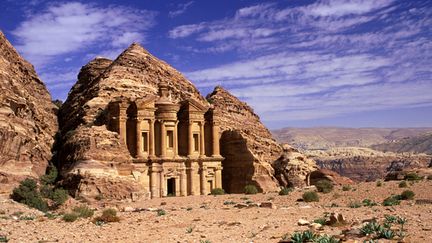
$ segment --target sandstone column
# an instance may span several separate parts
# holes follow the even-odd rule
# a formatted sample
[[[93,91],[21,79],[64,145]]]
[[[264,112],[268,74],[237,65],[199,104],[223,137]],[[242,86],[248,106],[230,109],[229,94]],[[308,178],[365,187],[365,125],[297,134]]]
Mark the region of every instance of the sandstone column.
[[[119,130],[120,140],[124,142],[124,144],[127,144],[126,124],[127,120],[126,108],[124,107],[120,107],[119,118]]]
[[[221,172],[222,172],[220,167],[217,167],[215,170],[215,188],[222,188],[222,177]]]
[[[217,122],[213,122],[212,127],[212,157],[220,157],[220,153],[219,136],[219,125]]]
[[[193,150],[194,143],[193,145],[193,133],[192,129],[193,123],[192,121],[189,121],[188,126],[188,155],[189,157],[192,156],[194,148]]]
[[[138,158],[142,158],[143,156],[143,138],[141,132],[141,122],[142,122],[140,117],[137,117],[136,120],[136,157]]]
[[[165,193],[165,180],[163,170],[162,168],[160,171],[160,197],[162,197],[166,196]]]
[[[200,157],[205,157],[205,145],[204,128],[204,121],[201,121],[200,124]]]
[[[195,182],[196,184],[195,179],[196,169],[193,164],[192,162],[189,170],[190,172],[190,186],[191,192],[190,190],[190,195],[196,195],[195,186]]]
[[[150,186],[151,198],[155,198],[158,197],[159,193],[157,189],[157,176],[158,176],[157,172],[158,172],[154,166],[155,165],[152,165],[151,170]]]
[[[161,125],[161,140],[160,138],[161,144],[161,158],[165,158],[166,156],[167,144],[166,139],[167,135],[166,132],[166,128],[163,120],[162,119],[160,123]]]
[[[186,168],[184,166],[181,168],[180,181],[180,195],[183,196],[187,196],[187,179]]]
[[[200,170],[201,174],[200,172],[200,187],[201,195],[207,195],[206,184],[206,178],[207,168],[203,163]]]
[[[177,157],[178,153],[178,130],[177,132],[178,128],[178,120],[177,122],[176,120],[174,129],[173,134],[173,142],[174,148],[173,146],[174,157]]]
[[[154,125],[155,121],[152,119],[151,118],[149,125],[150,126],[149,133],[149,156],[150,158],[154,158],[155,156],[155,140]]]

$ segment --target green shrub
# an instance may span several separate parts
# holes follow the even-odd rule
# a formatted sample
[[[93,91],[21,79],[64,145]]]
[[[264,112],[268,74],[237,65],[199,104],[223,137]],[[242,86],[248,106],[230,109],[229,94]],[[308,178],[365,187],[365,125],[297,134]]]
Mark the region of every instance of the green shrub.
[[[400,196],[401,199],[404,200],[410,200],[414,198],[415,194],[413,191],[409,190],[406,190],[402,192]]]
[[[291,191],[292,193],[292,188],[285,187],[281,189],[279,193],[279,195],[288,195]]]
[[[381,187],[383,184],[383,182],[379,180],[376,182],[376,186],[379,187]]]
[[[317,202],[319,201],[319,197],[317,193],[313,191],[308,191],[304,193],[303,193],[302,197],[305,202]]]
[[[94,210],[91,209],[87,206],[84,205],[80,206],[73,208],[73,212],[77,214],[79,217],[86,218],[92,217],[94,214]]]
[[[78,219],[78,215],[74,213],[66,213],[68,214],[64,214],[62,218],[65,222],[73,222],[77,220]]]
[[[160,209],[157,211],[157,215],[160,216],[166,215],[166,211],[162,209]]]
[[[363,206],[367,206],[369,207],[376,206],[379,204],[369,199],[364,199],[362,202]]]
[[[56,167],[51,165],[48,169],[48,173],[47,174],[40,177],[40,179],[41,183],[45,185],[50,184],[54,184],[58,176],[58,171]]]
[[[211,195],[224,195],[225,193],[224,189],[220,188],[215,188],[211,190]]]
[[[246,185],[244,189],[245,194],[257,194],[258,192],[258,190],[255,185]]]
[[[345,191],[349,191],[353,188],[349,185],[343,185],[342,190]]]
[[[224,203],[222,204],[227,205],[232,205],[237,203],[233,201],[224,201]]]
[[[51,198],[56,204],[57,205],[62,205],[68,198],[68,192],[65,190],[61,188],[58,188],[53,191]]]
[[[9,238],[8,240],[7,236],[3,235],[0,235],[0,242],[6,242],[4,243],[9,242]]]
[[[410,181],[416,181],[421,180],[424,178],[418,175],[418,174],[414,172],[411,172],[406,174],[404,179]]]
[[[408,187],[408,185],[406,181],[404,180],[399,183],[399,188],[404,188]]]
[[[324,217],[320,218],[318,218],[313,221],[315,223],[322,224],[320,225],[325,225],[326,223],[326,218]]]
[[[331,181],[324,179],[323,180],[319,180],[315,185],[318,191],[324,193],[328,193],[332,191],[333,189],[333,185]]]
[[[394,196],[387,197],[383,202],[383,206],[390,206],[399,205],[400,203],[399,196],[397,195],[392,195]]]
[[[37,184],[35,180],[27,178],[28,179],[23,180],[18,187],[14,189],[11,195],[11,198],[15,201],[28,205],[30,207],[35,208],[39,210],[44,212],[48,211],[48,205],[46,202],[41,196],[38,190],[37,189]]]

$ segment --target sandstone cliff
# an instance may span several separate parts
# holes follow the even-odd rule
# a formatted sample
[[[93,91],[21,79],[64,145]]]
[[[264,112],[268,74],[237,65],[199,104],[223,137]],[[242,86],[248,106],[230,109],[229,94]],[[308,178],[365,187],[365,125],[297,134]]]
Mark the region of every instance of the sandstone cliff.
[[[226,186],[229,192],[243,192],[243,189],[246,184],[255,184],[261,191],[274,191],[278,190],[278,185],[277,181],[274,177],[274,170],[271,165],[282,154],[282,148],[273,138],[270,132],[261,122],[259,118],[249,106],[237,98],[221,87],[217,86],[212,93],[207,96],[207,100],[213,105],[218,115],[221,122],[221,155],[226,158],[223,163]]]
[[[102,193],[107,196],[120,198],[129,197],[131,192],[141,190],[140,186],[130,172],[133,166],[131,162],[132,158],[125,145],[121,143],[118,134],[108,130],[104,124],[107,118],[107,110],[109,102],[113,101],[120,97],[131,100],[152,95],[157,95],[159,82],[163,79],[170,82],[171,97],[174,102],[190,98],[207,103],[191,82],[186,79],[183,75],[166,63],[156,58],[135,42],[113,61],[103,58],[96,58],[83,67],[78,76],[78,81],[72,88],[67,99],[61,108],[59,118],[63,145],[59,154],[61,164],[58,165],[66,179],[65,186],[69,183],[71,177],[80,177],[74,188],[80,193],[92,196]],[[115,185],[119,188],[116,193],[110,192],[109,188]],[[104,180],[95,180],[102,177]]]
[[[54,141],[53,137],[57,131],[56,107],[52,104],[50,94],[41,80],[40,80],[31,64],[24,60],[7,40],[0,30],[0,185],[0,193],[7,192],[19,181],[28,176],[33,177],[38,177],[44,174],[51,157],[51,149]]]
[[[302,187],[310,185],[309,177],[310,173],[319,169],[315,161],[307,157],[296,149],[284,143],[283,148],[283,152],[282,156],[275,161],[273,165],[275,169],[275,175],[279,182],[281,186],[286,187]]]
[[[348,148],[335,148],[323,151],[306,151],[307,155],[314,159],[321,168],[330,169],[342,175],[350,178],[356,181],[373,181],[377,179],[383,179],[388,172],[419,168],[424,168],[428,166],[432,160],[432,156],[424,154],[419,154],[405,153],[401,154],[389,152],[386,153],[366,148],[346,147]]]

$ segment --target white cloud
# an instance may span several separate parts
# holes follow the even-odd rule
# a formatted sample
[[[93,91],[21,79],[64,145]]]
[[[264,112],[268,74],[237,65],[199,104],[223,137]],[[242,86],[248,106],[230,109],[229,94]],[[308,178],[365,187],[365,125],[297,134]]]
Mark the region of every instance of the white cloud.
[[[261,4],[240,9],[232,17],[188,26],[192,30],[171,38],[189,38],[189,42],[200,42],[200,48],[194,48],[194,52],[230,52],[231,56],[242,57],[235,61],[186,73],[187,76],[201,88],[207,88],[217,85],[221,85],[229,89],[234,94],[250,104],[260,115],[264,121],[285,121],[323,118],[356,112],[432,105],[432,98],[429,91],[432,87],[432,74],[431,70],[432,46],[429,31],[432,21],[430,17],[430,6],[417,6],[413,11],[402,11],[407,3],[395,3],[389,0],[377,1],[318,1],[313,4],[297,7],[278,8],[276,4]],[[185,26],[179,26],[171,31],[182,30]]]
[[[179,9],[172,11],[171,11],[168,13],[169,17],[173,18],[178,16],[184,14],[187,10],[194,2],[195,1],[190,1],[183,4],[180,4],[176,7]]]
[[[51,5],[47,9],[31,15],[12,32],[17,38],[19,44],[15,46],[28,59],[37,66],[42,66],[55,57],[77,51],[82,51],[94,45],[104,46],[107,49],[130,44],[129,41],[145,41],[145,33],[154,23],[155,13],[147,10],[139,10],[118,6],[105,7],[77,2],[60,3]]]

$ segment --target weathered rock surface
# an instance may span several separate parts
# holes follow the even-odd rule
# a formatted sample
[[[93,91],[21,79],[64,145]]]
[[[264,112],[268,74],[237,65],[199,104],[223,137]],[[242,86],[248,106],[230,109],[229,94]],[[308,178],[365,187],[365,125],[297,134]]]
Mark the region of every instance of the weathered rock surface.
[[[331,127],[314,127],[312,128],[284,128],[272,131],[272,132],[277,140],[282,143],[287,143],[299,149],[304,150],[329,149],[337,147],[368,147],[373,145],[395,141],[408,137],[414,137],[428,132],[432,132],[432,128],[353,128]]]
[[[421,135],[392,141],[385,143],[375,145],[371,146],[373,149],[386,152],[388,151],[401,153],[405,152],[420,153],[432,154],[432,133],[427,133]]]
[[[347,185],[354,184],[354,181],[347,177],[341,175],[334,171],[326,169],[321,169],[313,171],[312,171],[309,176],[309,180],[311,185],[316,185],[316,181],[317,182],[324,179],[330,181],[334,185]]]
[[[63,145],[59,153],[61,171],[66,181],[79,180],[73,184],[77,194],[92,197],[97,192],[104,194],[104,192],[112,193],[106,187],[116,185],[117,190],[124,198],[123,192],[133,193],[141,190],[138,182],[131,172],[136,164],[132,163],[132,158],[125,144],[121,142],[118,133],[110,131],[106,128],[107,110],[108,103],[119,98],[131,100],[153,95],[157,95],[159,82],[163,80],[168,81],[170,85],[169,89],[172,101],[176,102],[190,98],[210,106],[207,100],[202,97],[194,85],[181,74],[169,65],[153,56],[137,44],[133,44],[114,61],[103,58],[97,58],[90,62],[82,68],[78,76],[78,80],[70,92],[68,98],[61,108],[59,118]],[[222,140],[221,155],[227,154],[229,158],[222,174],[229,177],[224,186],[233,185],[227,192],[243,192],[245,184],[254,184],[262,191],[276,191],[278,187],[277,181],[273,176],[273,170],[271,163],[280,156],[281,148],[275,141],[251,108],[218,86],[208,98],[215,108],[215,116],[220,119]],[[239,169],[230,175],[228,163],[233,168]],[[98,183],[96,178],[103,178],[110,183]]]
[[[107,116],[107,107],[110,102],[119,98],[132,100],[151,95],[157,95],[159,82],[163,79],[170,82],[171,101],[176,102],[190,98],[207,103],[191,82],[186,79],[183,75],[167,64],[152,55],[139,45],[135,43],[128,48],[114,61],[103,58],[96,58],[83,67],[78,76],[78,80],[71,90],[67,99],[61,108],[59,118],[63,145],[59,153],[61,172],[66,177],[81,178],[79,183],[75,183],[77,193],[91,197],[98,191],[108,197],[126,197],[140,190],[140,186],[131,173],[133,169],[132,158],[125,144],[120,142],[118,133],[110,131],[105,127]],[[103,179],[102,183],[96,182],[97,178],[108,177]],[[109,190],[114,184],[117,189],[115,192]]]
[[[389,172],[396,171],[401,171],[406,169],[423,168],[428,167],[431,161],[432,156],[424,154],[401,153],[403,154],[388,152],[387,153],[366,148],[348,147],[350,148],[337,148],[320,151],[308,151],[305,153],[316,161],[320,168],[328,169],[336,172],[343,176],[348,177],[356,181],[373,181],[377,179],[383,179]]]
[[[287,144],[283,144],[283,153],[281,157],[274,162],[273,166],[275,170],[275,176],[278,180],[280,185],[284,187],[303,187],[309,185],[308,176],[311,172],[319,169],[315,161],[307,157],[296,149],[292,147]]]
[[[31,64],[23,59],[0,31],[0,185],[1,183],[0,192],[9,192],[14,185],[25,177],[38,177],[44,174],[51,157],[51,149],[54,142],[54,136],[57,131],[56,107],[51,101],[51,96],[42,81],[40,80]]]
[[[253,184],[257,186],[260,191],[278,191],[278,183],[274,176],[274,170],[271,165],[282,154],[282,148],[273,138],[270,132],[262,123],[251,107],[237,98],[221,87],[217,86],[212,93],[207,96],[207,100],[213,105],[221,123],[221,154],[225,159],[223,163],[223,174],[224,188],[230,193],[240,193],[244,191],[244,186],[248,184]]]

